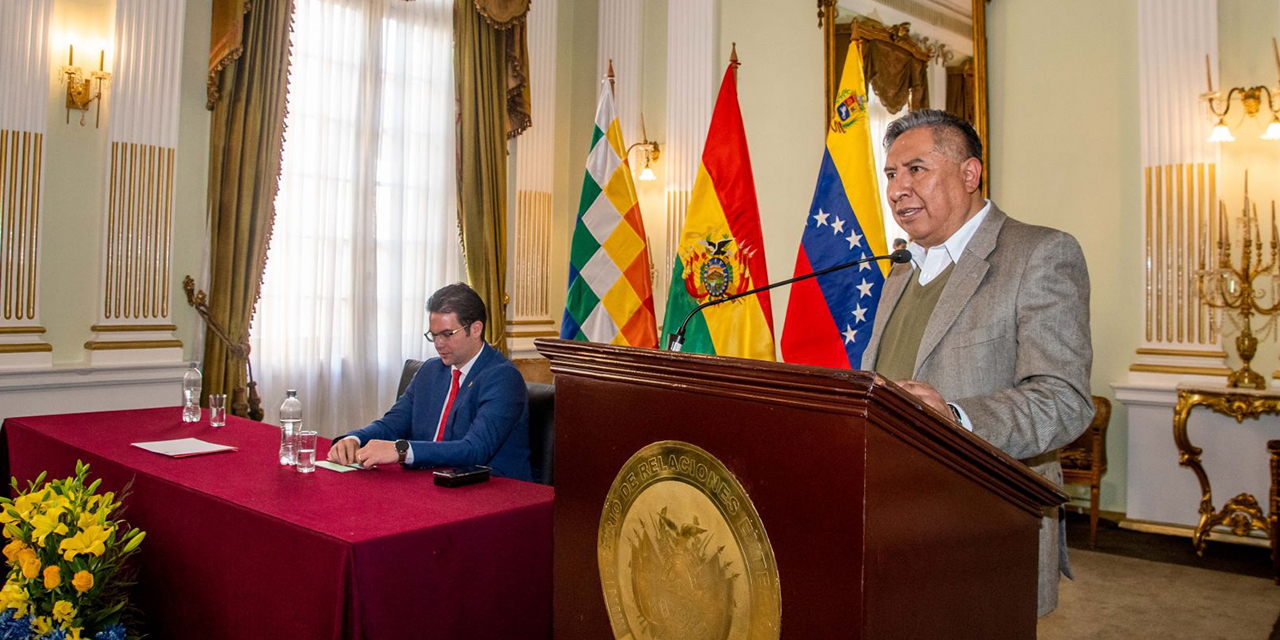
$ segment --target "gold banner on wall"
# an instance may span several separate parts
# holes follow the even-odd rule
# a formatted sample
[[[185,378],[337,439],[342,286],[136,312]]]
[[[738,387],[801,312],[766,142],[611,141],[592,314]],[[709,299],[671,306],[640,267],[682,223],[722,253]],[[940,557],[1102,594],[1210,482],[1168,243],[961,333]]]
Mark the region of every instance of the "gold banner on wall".
[[[40,218],[40,186],[44,135],[26,131],[0,130],[0,261],[0,297],[4,321],[31,321],[36,317],[37,277]]]
[[[102,315],[105,320],[153,320],[169,318],[169,289],[175,149],[132,143],[112,142],[108,202]]]

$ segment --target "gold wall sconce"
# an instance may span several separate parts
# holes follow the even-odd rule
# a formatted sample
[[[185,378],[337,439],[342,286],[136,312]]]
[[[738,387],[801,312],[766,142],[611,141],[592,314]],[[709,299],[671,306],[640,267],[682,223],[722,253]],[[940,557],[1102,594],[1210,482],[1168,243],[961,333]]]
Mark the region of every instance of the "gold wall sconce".
[[[1209,59],[1206,54],[1206,71],[1209,92],[1200,96],[1206,102],[1210,112],[1217,120],[1208,139],[1209,142],[1230,142],[1236,139],[1225,122],[1225,118],[1232,106],[1232,99],[1239,95],[1239,102],[1247,117],[1255,117],[1261,109],[1264,93],[1266,100],[1266,105],[1271,115],[1270,121],[1261,137],[1264,140],[1280,140],[1280,113],[1275,102],[1280,96],[1280,91],[1264,85],[1249,87],[1232,87],[1224,97],[1222,91],[1213,91]],[[1272,42],[1278,77],[1280,79],[1280,51],[1275,37]]]
[[[112,73],[104,71],[105,49],[100,50],[98,71],[86,72],[74,64],[74,43],[69,48],[68,63],[62,66],[61,77],[67,89],[66,94],[67,123],[70,123],[70,110],[81,110],[80,125],[85,127],[85,117],[91,105],[96,102],[95,129],[100,125],[101,99],[106,86],[110,81]]]
[[[641,150],[641,156],[643,159],[642,169],[638,179],[642,181],[655,181],[656,177],[650,165],[658,160],[660,156],[660,145],[655,141],[648,139],[643,114],[641,114],[642,138],[641,142],[634,143],[627,148],[627,156],[630,157],[630,152],[638,146]]]

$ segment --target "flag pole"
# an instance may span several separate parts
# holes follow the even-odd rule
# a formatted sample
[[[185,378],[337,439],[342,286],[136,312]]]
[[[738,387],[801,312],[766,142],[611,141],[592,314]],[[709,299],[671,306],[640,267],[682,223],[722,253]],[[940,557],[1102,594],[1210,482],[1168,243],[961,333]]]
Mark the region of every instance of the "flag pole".
[[[608,65],[607,79],[609,83],[610,91],[611,93],[615,93],[615,75],[613,67],[613,61],[610,57]]]
[[[740,64],[736,51],[736,42],[732,42],[732,47],[730,60],[730,64],[732,68],[734,73],[734,78],[736,82],[737,79],[737,71]]]

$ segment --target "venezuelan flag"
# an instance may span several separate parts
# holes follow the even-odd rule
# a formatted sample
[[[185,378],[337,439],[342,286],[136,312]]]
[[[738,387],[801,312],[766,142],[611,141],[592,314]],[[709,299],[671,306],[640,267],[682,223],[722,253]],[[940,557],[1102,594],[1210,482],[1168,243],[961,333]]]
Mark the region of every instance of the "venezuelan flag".
[[[839,86],[813,201],[806,222],[793,274],[798,276],[868,256],[885,254],[886,246],[866,105],[867,99],[861,57],[856,44],[850,45]],[[849,369],[860,368],[862,354],[868,344],[881,291],[889,265],[885,262],[864,264],[796,283],[791,289],[781,340],[781,352],[785,362]]]
[[[689,312],[698,305],[768,284],[768,279],[757,202],[746,139],[736,91],[736,63],[732,63],[724,76],[715,107],[675,259],[665,315],[665,333],[674,333]],[[775,358],[771,305],[768,291],[704,309],[689,321],[682,351],[771,360]]]

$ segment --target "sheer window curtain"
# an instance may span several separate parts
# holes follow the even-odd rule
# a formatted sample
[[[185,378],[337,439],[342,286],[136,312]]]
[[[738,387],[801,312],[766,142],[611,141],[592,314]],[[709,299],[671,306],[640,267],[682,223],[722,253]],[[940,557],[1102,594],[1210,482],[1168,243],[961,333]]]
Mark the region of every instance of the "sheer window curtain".
[[[274,421],[286,389],[297,388],[307,426],[329,437],[366,424],[391,406],[404,359],[434,357],[434,349],[422,337],[428,326],[424,303],[434,289],[460,278],[455,190],[454,93],[452,42],[452,0],[295,0],[292,61],[280,184],[262,294],[251,329],[252,358],[268,421]]]

